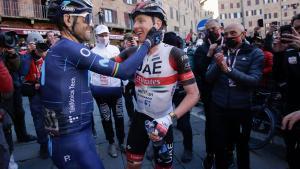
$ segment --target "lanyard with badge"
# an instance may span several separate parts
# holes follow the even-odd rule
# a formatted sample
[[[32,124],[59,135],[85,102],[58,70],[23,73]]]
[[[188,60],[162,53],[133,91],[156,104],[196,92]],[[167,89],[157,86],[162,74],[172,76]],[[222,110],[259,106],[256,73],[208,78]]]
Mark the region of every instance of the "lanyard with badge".
[[[231,54],[230,50],[227,51],[227,57],[225,58],[226,62],[229,67],[234,68],[236,63],[236,59],[240,51],[240,49],[237,49],[234,55]],[[236,85],[234,81],[230,78],[227,80],[229,80],[228,85],[229,83],[229,87],[235,87]]]

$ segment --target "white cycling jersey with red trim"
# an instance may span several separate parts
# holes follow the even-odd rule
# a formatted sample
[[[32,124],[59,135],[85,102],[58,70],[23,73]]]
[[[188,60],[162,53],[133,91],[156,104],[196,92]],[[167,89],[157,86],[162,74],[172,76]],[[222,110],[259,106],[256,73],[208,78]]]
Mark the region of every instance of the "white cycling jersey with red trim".
[[[181,50],[175,47],[162,43],[160,43],[156,51],[150,55],[146,55],[143,61],[143,63],[138,69],[135,76],[135,86],[137,101],[137,105],[136,110],[149,116],[156,119],[164,116],[169,113],[173,111],[172,98],[178,81],[184,85],[195,83],[195,79],[190,67],[188,56]],[[131,55],[127,53],[133,53],[128,50],[121,53],[120,56],[122,61],[123,59]],[[115,60],[121,59],[119,57]]]

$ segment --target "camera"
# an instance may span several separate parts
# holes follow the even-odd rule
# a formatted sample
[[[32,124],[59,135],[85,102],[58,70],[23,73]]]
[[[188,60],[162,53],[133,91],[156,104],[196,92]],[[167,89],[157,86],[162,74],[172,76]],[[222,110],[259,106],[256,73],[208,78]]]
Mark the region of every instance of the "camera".
[[[11,31],[7,32],[0,32],[0,47],[9,48],[14,48],[16,46],[18,38],[17,37],[16,33],[14,31]]]
[[[280,36],[283,37],[285,36],[282,34],[292,34],[292,26],[290,25],[284,25],[280,27]],[[280,41],[283,43],[289,43],[283,40]]]
[[[44,52],[48,50],[49,48],[48,44],[47,44],[43,42],[37,42],[36,45],[36,49],[39,51]]]

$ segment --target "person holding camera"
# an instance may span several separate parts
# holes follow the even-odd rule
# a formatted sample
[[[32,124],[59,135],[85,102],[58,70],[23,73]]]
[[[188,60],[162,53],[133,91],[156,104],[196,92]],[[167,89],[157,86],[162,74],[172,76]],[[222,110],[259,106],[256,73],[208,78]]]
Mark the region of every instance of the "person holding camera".
[[[212,85],[205,80],[205,75],[207,71],[208,66],[209,66],[213,59],[213,55],[216,48],[224,43],[224,39],[222,35],[223,30],[221,25],[217,20],[211,19],[213,20],[208,20],[205,26],[206,34],[205,33],[204,43],[196,49],[194,57],[194,68],[193,72],[194,72],[197,82],[198,87],[201,92],[201,101],[203,102],[205,115],[206,119],[205,124],[205,134],[206,156],[202,163],[204,169],[211,169],[213,165],[214,161],[214,156],[212,144],[212,134],[209,123],[211,119],[210,117],[211,113],[209,107],[210,107],[211,95]]]
[[[30,109],[34,124],[37,135],[37,141],[40,145],[40,149],[39,154],[40,158],[44,159],[48,158],[48,138],[47,133],[44,127],[44,117],[42,111],[42,106],[40,96],[40,85],[41,69],[45,55],[46,50],[47,48],[43,38],[38,32],[33,32],[28,35],[26,40],[28,44],[28,53],[22,56],[22,62],[21,73],[24,77],[24,81],[22,85],[22,90],[23,96],[28,96],[30,105]]]
[[[128,82],[124,87],[123,96],[125,101],[125,105],[127,112],[127,113],[129,117],[129,125],[132,121],[135,113],[135,108],[133,102],[133,98],[136,98],[135,93],[135,86],[133,77],[129,79],[128,78]],[[121,51],[132,47],[138,46],[138,45],[137,41],[136,41],[131,33],[128,33],[124,35],[123,48]]]
[[[4,51],[2,55],[3,60],[13,80],[14,89],[13,96],[8,99],[5,100],[5,105],[10,105],[9,107],[9,111],[14,124],[14,128],[16,133],[17,139],[17,141],[21,143],[24,142],[28,142],[36,140],[36,137],[31,135],[27,133],[25,119],[25,112],[23,108],[23,103],[22,99],[21,86],[22,82],[20,72],[19,73],[20,67],[20,54],[21,56],[20,49],[18,53],[17,52],[15,45],[16,47],[17,40],[16,33],[11,31],[11,32],[2,33],[2,35],[4,43],[9,43],[13,42],[12,39],[15,39],[15,44],[8,45],[4,45],[6,46]]]
[[[13,90],[14,90],[12,77],[11,77],[10,73],[5,64],[4,59],[7,59],[8,64],[13,67],[17,67],[18,63],[16,60],[16,55],[14,49],[17,40],[14,32],[1,32],[0,35],[0,92],[0,168],[7,169],[9,165],[10,158],[13,150],[13,144],[11,127],[12,123],[10,116],[12,111],[12,106]],[[5,58],[4,55],[8,55]]]
[[[273,65],[273,75],[276,82],[286,84],[285,90],[286,98],[286,109],[284,113],[284,117],[282,121],[282,128],[284,131],[284,137],[286,145],[287,153],[287,160],[290,169],[300,169],[300,163],[299,159],[300,155],[300,135],[299,122],[300,101],[299,103],[300,89],[299,90],[300,82],[300,19],[300,14],[297,14],[292,18],[291,25],[285,25],[280,28],[280,37],[274,40],[273,47],[274,54]]]
[[[0,168],[7,169],[9,165],[11,151],[11,147],[9,145],[8,147],[7,138],[7,133],[6,135],[7,128],[10,128],[11,124],[10,118],[7,113],[6,109],[2,101],[7,98],[12,96],[13,90],[13,86],[12,79],[9,73],[9,72],[1,58],[0,59],[0,82],[1,80],[0,87]]]
[[[210,109],[211,113],[211,123],[213,146],[215,154],[216,168],[219,169],[227,169],[230,164],[228,160],[230,159],[228,151],[228,148],[235,146],[237,153],[237,164],[239,169],[249,169],[250,165],[249,160],[249,152],[248,143],[251,129],[252,119],[252,114],[250,109],[251,103],[251,99],[254,88],[259,84],[262,74],[264,56],[261,50],[250,45],[243,41],[245,34],[245,28],[240,24],[234,23],[225,27],[224,39],[225,46],[221,46],[216,49],[212,63],[210,64],[206,73],[206,80],[213,85],[211,96],[211,105]]]

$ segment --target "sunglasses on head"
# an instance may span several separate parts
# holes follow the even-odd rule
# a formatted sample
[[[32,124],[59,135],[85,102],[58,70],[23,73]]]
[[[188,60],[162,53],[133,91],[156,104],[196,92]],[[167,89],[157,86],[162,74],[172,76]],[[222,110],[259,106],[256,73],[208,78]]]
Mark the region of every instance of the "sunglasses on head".
[[[89,26],[93,25],[93,23],[92,19],[93,21],[92,14],[90,13],[83,13],[81,14],[68,14],[71,16],[80,16],[84,18],[84,22],[89,25],[91,25]]]

